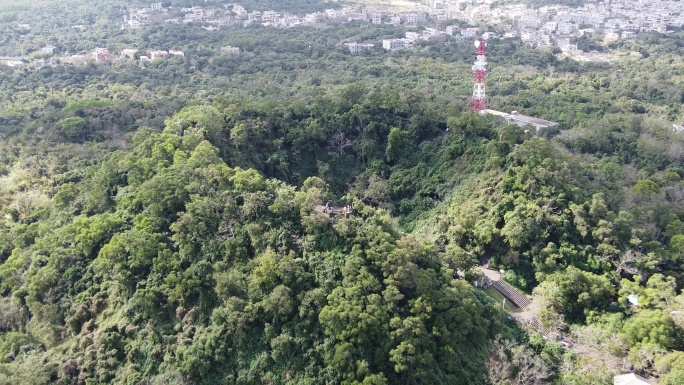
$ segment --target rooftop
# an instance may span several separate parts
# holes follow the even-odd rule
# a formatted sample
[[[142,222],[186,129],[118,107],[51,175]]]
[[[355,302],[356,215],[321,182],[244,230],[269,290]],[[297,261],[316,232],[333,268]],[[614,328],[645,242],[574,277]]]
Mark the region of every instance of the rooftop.
[[[510,123],[519,125],[523,126],[529,124],[535,127],[536,129],[553,127],[558,125],[558,123],[541,119],[520,114],[515,111],[511,113],[507,113],[499,111],[489,109],[485,111],[490,114],[500,116],[506,119]]]

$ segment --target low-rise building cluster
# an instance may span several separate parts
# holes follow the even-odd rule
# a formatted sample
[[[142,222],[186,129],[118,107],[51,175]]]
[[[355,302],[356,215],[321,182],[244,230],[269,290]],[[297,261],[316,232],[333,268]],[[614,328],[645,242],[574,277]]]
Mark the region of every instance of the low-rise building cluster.
[[[108,48],[102,47],[98,47],[88,54],[80,54],[45,57],[36,58],[30,61],[23,57],[11,58],[4,58],[5,64],[11,67],[17,67],[31,62],[36,69],[45,67],[54,67],[60,64],[69,64],[78,66],[90,63],[104,63],[113,60],[124,60],[137,61],[143,63],[166,59],[172,57],[177,57],[182,58],[186,56],[183,51],[174,49],[164,50],[153,50],[144,53],[138,49],[128,48],[122,49],[117,56],[112,54]],[[53,55],[56,47],[50,46],[46,46],[41,49],[42,53],[49,55]],[[239,53],[239,47],[231,47],[234,49]],[[224,47],[220,50],[224,54]]]
[[[345,7],[300,15],[269,10],[248,10],[240,4],[197,6],[176,9],[156,3],[144,8],[129,8],[124,18],[123,28],[137,29],[146,24],[157,22],[178,23],[201,23],[206,30],[211,31],[224,27],[259,25],[275,27],[289,27],[327,23],[339,23],[357,20],[374,24],[389,24],[410,27],[424,26],[450,20],[466,22],[471,25],[489,25],[505,32],[499,36],[493,32],[482,32],[484,39],[503,38],[518,38],[531,46],[541,48],[559,47],[562,51],[571,54],[581,54],[576,45],[570,44],[571,38],[601,33],[606,43],[620,39],[633,38],[645,31],[668,33],[668,27],[681,27],[684,23],[684,3],[668,0],[641,0],[637,2],[628,0],[616,0],[594,1],[580,7],[573,7],[562,5],[549,5],[535,9],[523,4],[509,4],[497,5],[491,0],[476,3],[464,0],[433,0],[429,3],[416,1],[412,10],[403,12],[394,12],[376,7]],[[408,32],[404,38],[383,40],[382,46],[389,50],[403,49],[413,46],[418,40],[430,40],[437,36],[445,34],[457,39],[474,37],[481,32],[476,28],[447,27],[446,31],[437,31],[430,27],[421,32]],[[370,48],[354,43],[347,46],[353,54]]]
[[[583,7],[573,7],[562,5],[549,5],[535,9],[523,4],[510,4],[495,8],[486,3],[466,6],[464,12],[468,21],[478,20],[488,25],[500,25],[507,31],[503,37],[517,37],[531,46],[542,48],[558,47],[565,52],[577,52],[577,47],[569,44],[570,38],[598,34],[602,35],[605,43],[621,39],[633,38],[644,32],[668,33],[668,27],[681,28],[684,24],[684,4],[677,1],[645,0],[636,1],[624,0],[587,2]]]
[[[148,7],[130,7],[123,17],[122,29],[138,29],[147,24],[166,22],[167,23],[198,23],[216,28],[225,27],[260,25],[274,27],[292,27],[302,25],[312,25],[324,23],[343,23],[357,20],[374,24],[383,24],[415,26],[432,21],[461,20],[468,20],[468,16],[462,11],[454,7],[448,6],[443,2],[435,1],[431,8],[417,4],[414,10],[403,12],[391,12],[387,10],[373,7],[354,7],[348,6],[337,9],[332,9],[306,14],[295,14],[287,12],[279,12],[271,10],[247,10],[242,5],[236,4],[201,6],[196,6],[185,8],[162,7],[159,3],[154,3]]]
[[[477,3],[466,0],[433,0],[428,3],[415,1],[412,11],[394,12],[376,7],[345,7],[300,15],[270,10],[249,10],[237,3],[218,5],[213,4],[180,8],[167,7],[161,2],[150,3],[147,7],[130,7],[124,10],[122,30],[136,30],[153,23],[187,23],[200,24],[206,31],[215,31],[225,27],[247,27],[251,25],[279,27],[360,21],[375,24],[388,24],[410,28],[402,38],[384,39],[380,42],[353,42],[345,44],[352,54],[367,51],[380,44],[386,50],[392,51],[414,47],[419,41],[468,40],[481,37],[487,40],[499,38],[516,38],[533,47],[542,48],[557,47],[563,54],[579,60],[606,61],[605,57],[595,52],[583,53],[573,41],[584,36],[599,35],[605,44],[621,39],[633,38],[644,32],[670,33],[669,28],[681,28],[684,24],[684,3],[670,0],[619,0],[589,1],[583,6],[550,5],[534,8],[521,4],[495,4],[493,0],[485,0]],[[80,65],[90,61],[105,62],[111,58],[107,48],[98,48],[91,53],[59,57],[60,62]],[[152,51],[136,57],[138,50],[124,49],[119,57],[143,62],[161,60],[171,56],[185,56],[181,51]],[[43,57],[33,61],[36,68],[54,64],[56,58],[49,59]],[[219,49],[222,55],[240,55],[240,48],[228,46]],[[53,57],[56,47],[47,45],[41,49],[43,54]],[[5,62],[12,66],[20,66],[23,58],[5,58]],[[29,30],[32,26],[16,23],[16,30]],[[483,31],[476,26],[484,26],[500,32]],[[86,30],[84,25],[71,26],[81,31]],[[434,27],[452,23],[443,30]]]

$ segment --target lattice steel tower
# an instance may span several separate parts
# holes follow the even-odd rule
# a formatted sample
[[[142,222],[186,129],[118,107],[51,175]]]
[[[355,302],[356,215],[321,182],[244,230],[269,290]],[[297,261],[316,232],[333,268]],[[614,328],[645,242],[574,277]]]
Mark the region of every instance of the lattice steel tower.
[[[487,43],[484,39],[480,39],[474,42],[477,49],[477,58],[472,68],[475,75],[475,82],[470,106],[470,110],[477,111],[484,113],[487,107],[485,87],[486,67],[487,63],[486,59],[487,51],[486,47]]]

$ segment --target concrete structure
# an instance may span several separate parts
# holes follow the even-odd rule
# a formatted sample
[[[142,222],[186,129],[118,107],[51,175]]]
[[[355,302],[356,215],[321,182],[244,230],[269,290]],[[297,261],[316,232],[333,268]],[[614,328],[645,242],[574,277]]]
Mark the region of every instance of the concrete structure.
[[[87,63],[92,58],[85,55],[72,55],[72,56],[60,59],[65,63],[75,65],[83,65]]]
[[[653,382],[647,379],[632,373],[629,374],[619,375],[614,377],[614,385],[649,385],[658,384],[655,382]]]
[[[246,10],[244,7],[238,4],[234,4],[232,10],[237,16],[246,16],[248,12]]]
[[[45,59],[34,59],[34,65],[36,69],[38,69],[42,68],[46,66],[46,62]]]
[[[20,60],[9,60],[5,61],[5,63],[6,65],[13,68],[14,67],[18,67],[24,64],[24,62]]]
[[[434,28],[427,27],[429,28],[425,28],[425,30],[423,34],[426,36],[438,36],[443,34],[444,33]]]
[[[374,46],[374,44],[368,43],[359,43],[353,42],[351,43],[346,43],[346,45],[351,53],[357,53],[368,50],[372,49]]]
[[[418,40],[420,38],[420,34],[417,32],[406,32],[405,34],[405,38],[409,40],[414,41]]]
[[[158,2],[160,3],[152,3],[150,8],[151,8],[152,11],[160,11],[162,8],[162,3]]]
[[[508,124],[514,124],[520,126],[531,125],[535,128],[537,132],[541,129],[554,127],[558,126],[558,123],[541,119],[523,115],[519,114],[516,110],[511,113],[506,113],[494,110],[488,109],[487,108],[486,113],[494,115],[499,116],[505,119]]]
[[[50,55],[54,54],[55,47],[50,45],[44,47],[40,50],[43,52]]]
[[[221,48],[221,54],[228,55],[240,55],[240,48],[238,47],[227,46]]]
[[[390,51],[404,49],[412,45],[414,43],[413,42],[407,39],[384,39],[383,42],[383,48]]]
[[[479,28],[466,28],[468,29],[461,30],[461,35],[467,37],[475,37],[479,32]]]
[[[131,19],[133,20],[128,20],[128,21],[124,26],[124,30],[125,28],[134,29],[140,29],[142,24],[141,23],[140,21],[136,19]]]
[[[150,60],[159,60],[167,58],[169,55],[170,54],[166,51],[158,50],[154,51],[151,51],[149,56]]]
[[[137,50],[135,49],[123,49],[120,54],[122,58],[127,58],[132,60],[135,59],[135,55],[137,52]]]
[[[97,47],[93,53],[92,52],[93,57],[96,61],[101,62],[107,60],[110,56],[110,54],[107,48],[105,48]]]
[[[184,57],[184,52],[179,50],[169,50],[168,53],[169,55],[174,56]]]

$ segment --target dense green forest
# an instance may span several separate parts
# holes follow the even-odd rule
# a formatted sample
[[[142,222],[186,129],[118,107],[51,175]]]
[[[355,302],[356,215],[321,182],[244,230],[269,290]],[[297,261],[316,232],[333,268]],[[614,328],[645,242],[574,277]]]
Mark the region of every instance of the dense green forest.
[[[27,64],[19,68],[0,67],[0,384],[529,384],[609,384],[620,371],[612,362],[671,385],[684,383],[684,137],[670,128],[683,118],[684,35],[648,35],[604,47],[616,57],[612,64],[579,63],[527,48],[515,39],[490,41],[488,86],[491,106],[560,122],[560,127],[539,133],[466,110],[472,79],[472,44],[444,40],[401,52],[370,51],[351,56],[342,43],[402,36],[403,29],[355,22],[321,28],[229,28],[211,32],[194,25],[150,25],[136,32],[119,29],[121,1],[99,1],[77,12],[67,12],[79,1],[62,0],[49,3],[10,1],[0,4],[0,56],[25,56]],[[543,325],[570,338],[577,347],[569,349],[520,329],[485,292],[471,286],[482,262],[506,271],[504,279],[525,293],[535,292]],[[35,69],[27,63],[48,43],[62,56],[88,52],[100,45],[119,50],[182,49],[186,56],[146,64],[118,59],[100,64]],[[299,13],[339,5],[254,0],[244,6],[289,9],[296,3]],[[326,203],[354,206],[351,216],[330,216],[320,209]],[[240,46],[241,56],[220,56],[224,45]],[[30,31],[15,28],[18,22],[32,25]]]

